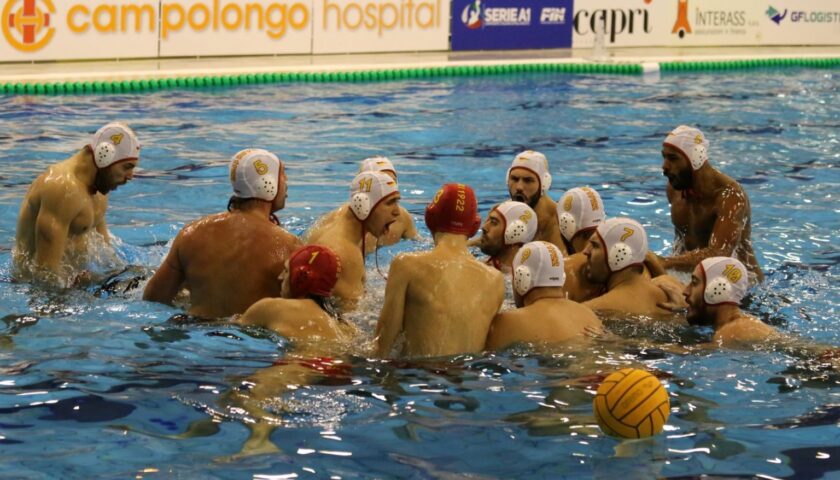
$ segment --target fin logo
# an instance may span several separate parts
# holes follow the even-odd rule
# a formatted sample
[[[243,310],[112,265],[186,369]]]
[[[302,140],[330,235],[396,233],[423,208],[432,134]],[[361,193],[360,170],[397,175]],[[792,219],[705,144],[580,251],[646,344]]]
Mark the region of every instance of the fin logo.
[[[23,52],[35,52],[48,44],[54,35],[55,31],[51,24],[55,14],[55,8],[51,0],[7,0],[0,17],[0,23],[3,35],[9,44],[14,48]]]
[[[478,29],[483,26],[482,13],[482,4],[481,0],[474,0],[465,7],[461,16],[462,23],[470,29]]]
[[[772,6],[768,6],[768,10],[764,13],[774,22],[778,25],[780,25],[782,20],[787,16],[788,11],[786,9],[781,13]]]

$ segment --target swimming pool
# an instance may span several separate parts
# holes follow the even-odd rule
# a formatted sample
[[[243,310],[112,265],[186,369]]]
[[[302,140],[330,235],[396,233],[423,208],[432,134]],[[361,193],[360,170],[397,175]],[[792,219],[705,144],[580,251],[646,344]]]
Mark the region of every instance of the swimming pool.
[[[461,474],[482,478],[687,477],[702,474],[812,478],[840,476],[839,377],[780,352],[694,352],[678,356],[656,348],[634,349],[636,342],[596,344],[591,352],[534,353],[523,350],[421,362],[387,362],[367,358],[363,347],[352,352],[352,378],[296,389],[286,396],[288,422],[271,437],[284,452],[222,463],[219,458],[236,453],[248,435],[242,415],[220,404],[223,394],[249,374],[283,356],[285,341],[265,332],[222,325],[181,325],[166,321],[179,310],[138,300],[142,289],[128,288],[131,277],[158,266],[172,237],[188,221],[224,208],[228,197],[227,160],[242,147],[264,146],[286,160],[290,181],[289,200],[280,220],[298,235],[320,215],[342,203],[359,160],[374,154],[388,154],[398,167],[404,203],[422,227],[422,211],[439,184],[460,180],[475,187],[483,214],[506,195],[504,177],[512,155],[529,147],[546,153],[552,166],[554,199],[566,188],[588,184],[600,190],[609,215],[634,216],[646,226],[653,250],[667,252],[672,236],[658,150],[668,130],[681,123],[696,124],[711,138],[711,162],[742,183],[751,197],[754,244],[768,280],[753,293],[749,309],[788,332],[825,344],[840,345],[840,333],[834,326],[838,302],[838,165],[840,157],[840,93],[835,70],[773,70],[651,77],[538,74],[365,84],[293,84],[108,96],[0,97],[0,210],[0,301],[4,321],[0,347],[0,474],[5,478],[435,478]],[[118,118],[131,124],[144,146],[138,178],[112,194],[108,220],[121,262],[138,267],[108,282],[111,288],[56,292],[11,281],[10,255],[19,203],[30,181],[50,163],[66,158],[101,124]],[[651,440],[622,442],[599,433],[590,412],[594,381],[584,377],[628,365],[641,365],[664,372],[673,405],[667,431]],[[654,342],[703,341],[708,331],[619,325],[621,331]],[[369,312],[356,318],[365,332],[372,332],[384,285],[369,259]],[[216,434],[188,439],[166,438],[211,415],[220,420]],[[379,252],[382,265],[398,252],[429,246],[406,242]]]

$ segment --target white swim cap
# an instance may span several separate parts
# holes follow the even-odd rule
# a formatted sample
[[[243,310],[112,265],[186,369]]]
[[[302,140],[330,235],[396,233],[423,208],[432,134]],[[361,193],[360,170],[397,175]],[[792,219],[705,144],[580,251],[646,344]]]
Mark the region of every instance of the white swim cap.
[[[677,149],[690,161],[693,170],[697,170],[701,168],[704,163],[708,161],[708,153],[709,143],[702,132],[698,129],[684,125],[680,125],[670,132],[664,141],[662,145],[668,145]]]
[[[359,173],[370,171],[391,172],[395,177],[397,174],[394,165],[386,156],[373,156],[362,161],[359,171]]]
[[[510,172],[515,168],[523,168],[530,171],[536,175],[540,184],[540,191],[543,195],[549,190],[552,180],[549,170],[547,159],[542,153],[534,151],[528,150],[522,152],[516,156],[508,170],[506,180],[510,177]]]
[[[741,262],[731,257],[712,257],[704,260],[700,263],[705,282],[704,295],[704,300],[707,305],[715,305],[727,303],[738,305],[745,295],[748,288],[748,277],[747,270]]]
[[[364,222],[381,201],[394,194],[398,193],[398,183],[385,173],[372,171],[367,171],[358,174],[353,180],[351,184],[351,192],[349,205],[352,212],[357,219]]]
[[[648,250],[646,234],[642,226],[634,220],[628,218],[616,217],[607,220],[597,227],[596,232],[605,246],[607,262],[611,272],[616,272],[633,265],[642,265]]]
[[[557,214],[561,233],[566,240],[571,241],[575,234],[583,230],[594,229],[605,220],[605,213],[600,195],[594,189],[587,187],[569,189],[557,204]]]
[[[504,232],[504,245],[523,244],[532,241],[537,232],[538,224],[536,213],[525,203],[513,201],[505,201],[498,205],[492,210],[498,211],[505,223]]]
[[[246,149],[239,152],[232,157],[230,167],[230,178],[235,196],[244,199],[255,198],[273,202],[279,191],[280,172],[282,163],[274,154],[263,149]]]
[[[135,160],[139,158],[139,152],[141,147],[134,132],[126,125],[120,122],[112,122],[100,128],[93,136],[89,145],[96,167],[100,169],[108,167],[121,161],[131,160]]]
[[[519,295],[524,296],[534,288],[541,287],[562,287],[565,282],[564,262],[561,251],[553,244],[541,241],[526,243],[516,255],[512,263],[513,273],[513,285]]]

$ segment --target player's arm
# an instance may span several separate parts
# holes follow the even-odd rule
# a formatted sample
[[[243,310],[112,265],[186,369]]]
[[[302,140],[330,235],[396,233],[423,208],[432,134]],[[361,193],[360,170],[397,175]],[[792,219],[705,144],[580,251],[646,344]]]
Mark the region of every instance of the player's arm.
[[[68,191],[69,187],[61,183],[44,190],[35,226],[35,250],[34,261],[37,267],[44,269],[51,273],[58,274],[60,269],[68,238],[71,223],[81,212],[83,208],[83,201]]]
[[[399,334],[403,329],[405,309],[406,294],[409,281],[409,270],[407,257],[400,255],[395,257],[390,266],[383,307],[381,311],[375,334],[376,346],[376,355],[380,357],[387,357],[390,353]]]
[[[716,256],[731,256],[746,225],[749,213],[748,201],[746,195],[740,187],[730,186],[722,193],[717,208],[719,213],[711,235],[708,246],[675,256],[663,258],[662,263],[663,268],[672,268],[682,271],[692,271],[698,263],[704,259]]]
[[[174,242],[167,256],[153,276],[149,281],[144,291],[143,296],[144,300],[167,304],[171,304],[176,295],[178,294],[184,282],[185,278],[183,267],[179,257],[180,242],[181,234],[179,233]]]

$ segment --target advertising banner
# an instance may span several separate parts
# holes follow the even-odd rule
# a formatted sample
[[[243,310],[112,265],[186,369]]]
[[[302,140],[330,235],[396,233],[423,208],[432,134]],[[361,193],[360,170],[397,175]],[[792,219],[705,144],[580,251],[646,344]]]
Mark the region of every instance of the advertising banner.
[[[451,50],[478,50],[570,48],[572,44],[572,22],[573,0],[453,0],[452,5],[451,32]]]
[[[0,20],[3,38],[0,42],[0,61],[19,61],[155,57],[158,53],[158,38],[157,23],[159,2],[155,0],[146,2],[142,1],[109,3],[104,0],[4,0]]]
[[[160,57],[175,56],[252,55],[275,54],[311,54],[312,22],[312,0],[163,0],[161,4],[160,29]]]
[[[401,52],[410,51],[448,51],[450,0],[314,0],[314,13],[312,46],[315,53]]]
[[[597,31],[603,36],[603,44],[608,47],[662,46],[666,44],[669,39],[670,24],[666,26],[676,0],[585,0],[578,0],[572,17],[573,41],[573,48],[589,48],[594,45]]]
[[[840,45],[840,3],[836,0],[775,0],[766,3],[762,23],[762,33],[763,43],[770,45]]]
[[[840,2],[833,0],[706,0],[589,0],[585,2],[578,1],[573,16],[573,48],[588,48],[594,45],[597,32],[601,32],[605,47],[659,46],[664,47],[703,46],[815,45],[840,45]]]

